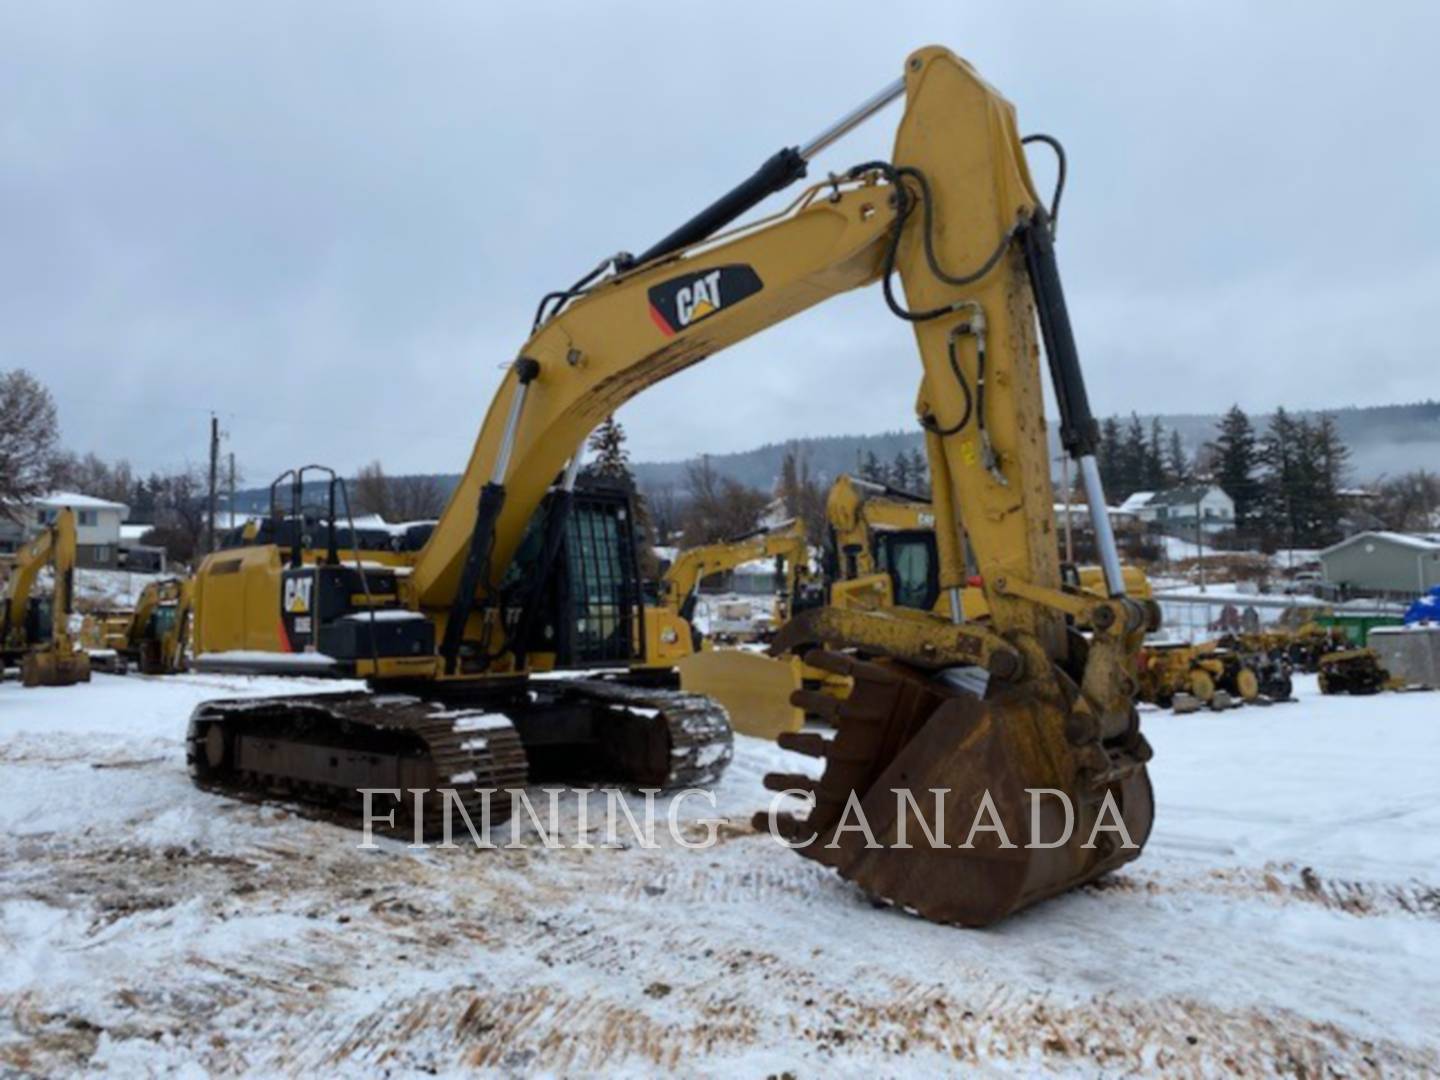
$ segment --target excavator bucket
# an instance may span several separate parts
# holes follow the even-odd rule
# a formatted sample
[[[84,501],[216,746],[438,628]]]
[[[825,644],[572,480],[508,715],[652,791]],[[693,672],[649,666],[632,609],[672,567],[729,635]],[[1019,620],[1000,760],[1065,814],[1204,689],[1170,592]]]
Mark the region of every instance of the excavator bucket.
[[[22,661],[22,682],[25,687],[56,686],[68,686],[83,682],[89,682],[91,677],[91,667],[89,655],[82,651],[66,653],[51,648],[33,650],[25,655]]]
[[[811,732],[779,736],[781,747],[825,760],[819,781],[800,775],[768,775],[764,782],[771,791],[809,792],[815,801],[808,820],[776,816],[776,831],[801,854],[831,867],[876,897],[939,922],[983,927],[1039,900],[1091,881],[1139,855],[1153,818],[1152,791],[1143,763],[1149,753],[1137,731],[1133,736],[1138,752],[1110,755],[1092,744],[1082,753],[1071,744],[1068,702],[1044,700],[1020,689],[979,696],[952,675],[923,672],[894,662],[860,660],[844,654],[815,650],[806,662],[854,680],[852,692],[843,701],[804,690],[795,696],[798,706],[828,714],[837,731],[832,740]],[[770,814],[755,817],[756,829],[770,828]]]
[[[778,657],[737,649],[704,649],[677,662],[682,690],[707,696],[721,703],[728,713],[733,730],[741,734],[773,740],[783,733],[800,731],[805,719],[803,710],[791,703],[792,695],[802,688],[803,666],[795,656]]]

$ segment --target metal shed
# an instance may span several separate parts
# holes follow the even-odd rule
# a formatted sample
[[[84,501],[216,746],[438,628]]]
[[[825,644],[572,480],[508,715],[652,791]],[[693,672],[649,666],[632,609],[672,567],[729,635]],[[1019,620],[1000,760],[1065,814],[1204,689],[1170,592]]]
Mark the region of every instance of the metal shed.
[[[1440,535],[1373,531],[1358,534],[1321,551],[1319,555],[1326,582],[1354,593],[1388,593],[1418,595],[1440,584]]]

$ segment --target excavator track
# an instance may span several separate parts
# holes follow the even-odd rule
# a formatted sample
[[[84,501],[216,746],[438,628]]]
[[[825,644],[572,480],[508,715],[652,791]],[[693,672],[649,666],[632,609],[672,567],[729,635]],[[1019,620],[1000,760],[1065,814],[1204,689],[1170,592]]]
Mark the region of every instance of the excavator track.
[[[508,790],[524,788],[528,780],[526,755],[518,733],[506,716],[479,708],[456,708],[404,694],[374,694],[364,692],[210,701],[195,707],[187,734],[187,761],[193,781],[203,790],[259,802],[277,796],[301,805],[310,815],[359,827],[364,812],[360,788],[401,789],[400,799],[377,795],[372,804],[375,831],[411,838],[417,831],[414,790],[421,790],[418,830],[425,838],[442,835],[445,801],[438,789],[453,789],[477,830],[483,819],[486,789],[490,789],[489,821],[498,825],[512,813]],[[464,837],[464,824],[452,805],[452,831]],[[394,826],[383,819],[394,808]]]
[[[724,707],[701,695],[594,679],[557,681],[527,698],[502,698],[489,708],[427,699],[408,694],[363,692],[209,701],[195,707],[187,735],[187,760],[193,781],[203,790],[251,801],[281,799],[316,817],[360,828],[366,813],[361,789],[400,790],[401,797],[378,793],[371,798],[371,823],[375,831],[410,838],[443,836],[446,802],[451,806],[451,835],[465,835],[448,788],[478,830],[484,818],[488,789],[490,824],[504,823],[512,813],[510,792],[535,782],[597,781],[665,790],[709,785],[722,775],[733,754],[733,738]],[[562,719],[578,712],[587,718],[579,736]]]
[[[592,679],[565,681],[564,687],[605,708],[622,710],[642,722],[644,751],[627,753],[626,781],[641,787],[656,787],[664,790],[706,786],[718,780],[733,758],[733,733],[725,708],[706,695]]]
[[[826,762],[819,780],[800,774],[768,774],[763,782],[770,791],[808,794],[814,801],[807,820],[777,813],[774,829],[798,854],[832,867],[875,897],[938,922],[984,927],[1035,901],[1084,884],[1138,856],[1151,828],[1154,801],[1144,765],[1151,752],[1137,728],[1112,745],[1056,722],[1058,704],[1021,692],[978,696],[964,688],[964,680],[938,677],[892,661],[863,660],[843,653],[815,649],[804,658],[807,664],[853,680],[853,690],[843,700],[804,689],[793,694],[792,703],[834,724],[834,738],[810,731],[779,735],[779,746]],[[1069,841],[1050,845],[1065,828],[1057,800],[1040,801],[1040,836],[1032,837],[1032,808],[1026,796],[1030,788],[1065,792],[1075,811]],[[944,828],[935,845],[923,829],[937,827],[934,790],[941,789]],[[1093,831],[1097,819],[1122,822],[1128,845],[1111,830]],[[988,825],[998,817],[1010,842],[988,830],[971,831],[977,819]],[[908,790],[920,812],[902,806],[895,789]],[[771,829],[770,813],[759,813],[753,823],[758,832]],[[978,810],[987,795],[993,811],[982,818]],[[1107,798],[1114,804],[1108,820],[1101,808]],[[858,826],[863,816],[871,835]]]

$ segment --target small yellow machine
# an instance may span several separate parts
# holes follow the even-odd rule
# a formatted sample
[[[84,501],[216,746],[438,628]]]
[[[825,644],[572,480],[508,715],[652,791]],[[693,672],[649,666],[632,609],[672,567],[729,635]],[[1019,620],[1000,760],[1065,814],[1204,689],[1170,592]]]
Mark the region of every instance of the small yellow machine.
[[[54,521],[20,549],[0,605],[0,661],[5,667],[18,661],[24,686],[66,686],[90,681],[90,658],[70,631],[77,546],[75,517],[72,509],[61,509]],[[48,600],[32,595],[39,574],[48,564],[53,570],[53,592]]]
[[[1215,642],[1193,644],[1166,644],[1146,645],[1137,656],[1138,699],[1165,708],[1173,707],[1178,711],[1190,711],[1197,707],[1225,708],[1235,704],[1256,702],[1264,692],[1269,700],[1287,700],[1291,689],[1287,675],[1263,675],[1252,655]]]
[[[1404,682],[1392,678],[1389,671],[1382,665],[1379,655],[1371,648],[1352,648],[1327,653],[1320,657],[1318,664],[1318,686],[1323,695],[1368,695],[1402,687]]]

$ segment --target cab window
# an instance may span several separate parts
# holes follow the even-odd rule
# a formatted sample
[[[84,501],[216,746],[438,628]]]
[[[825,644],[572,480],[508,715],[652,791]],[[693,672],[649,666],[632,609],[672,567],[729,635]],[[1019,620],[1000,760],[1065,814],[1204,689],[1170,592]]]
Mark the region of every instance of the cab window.
[[[876,565],[891,577],[896,605],[921,610],[932,609],[938,597],[938,560],[933,532],[926,530],[879,532],[875,544]]]

